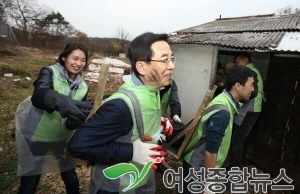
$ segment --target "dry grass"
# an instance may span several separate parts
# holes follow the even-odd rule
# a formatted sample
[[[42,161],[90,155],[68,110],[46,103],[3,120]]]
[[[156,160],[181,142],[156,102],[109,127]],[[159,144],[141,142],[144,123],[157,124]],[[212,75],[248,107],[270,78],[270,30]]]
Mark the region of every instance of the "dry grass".
[[[16,175],[17,163],[17,156],[14,133],[14,114],[18,104],[28,96],[32,94],[33,88],[33,82],[37,76],[39,71],[44,66],[54,64],[54,57],[58,55],[58,52],[47,50],[42,50],[34,48],[23,47],[15,44],[5,43],[1,46],[0,54],[1,58],[0,65],[0,101],[1,105],[0,110],[0,120],[1,118],[0,132],[0,193],[9,194],[17,192],[19,184],[19,179]],[[56,174],[48,174],[42,177],[36,193],[42,194],[65,193],[64,185],[58,173]],[[75,169],[77,170],[80,180],[80,187],[81,193],[87,193],[90,176],[90,169],[83,166]],[[106,94],[112,94],[123,82],[119,76],[114,75],[110,75],[107,84]],[[95,91],[97,84],[93,83],[88,83],[90,88],[89,99],[94,99]],[[101,55],[95,53],[90,57],[95,58],[102,58]],[[4,73],[12,73],[14,77],[4,77]],[[26,76],[32,78],[30,81],[25,80]],[[12,81],[15,79],[19,79],[22,81]]]
[[[16,193],[18,182],[18,178],[16,175],[17,158],[14,134],[14,114],[18,104],[28,96],[32,94],[32,83],[38,73],[40,68],[51,63],[53,61],[52,56],[43,51],[19,46],[19,45],[8,43],[1,43],[1,47],[0,54],[1,58],[0,65],[0,102],[1,106],[0,111],[0,117],[1,121],[0,130],[0,159],[1,157],[0,166],[0,193]],[[4,77],[4,73],[12,73],[14,77]],[[33,78],[27,82],[26,77]],[[14,79],[19,79],[22,81],[14,81]]]

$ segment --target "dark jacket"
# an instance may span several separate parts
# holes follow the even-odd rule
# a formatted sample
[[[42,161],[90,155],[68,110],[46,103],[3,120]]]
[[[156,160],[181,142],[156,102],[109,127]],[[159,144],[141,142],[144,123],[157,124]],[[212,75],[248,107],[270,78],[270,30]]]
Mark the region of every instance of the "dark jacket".
[[[173,118],[174,116],[175,115],[179,115],[177,116],[181,117],[181,105],[179,99],[178,93],[178,89],[175,81],[173,80],[172,79],[172,83],[164,88],[165,89],[160,90],[160,95],[161,99],[162,99],[164,95],[168,95],[168,90],[171,89],[169,100],[170,113],[170,117]]]
[[[43,101],[46,94],[49,90],[54,90],[52,77],[53,73],[52,69],[49,67],[43,67],[40,72],[37,79],[35,80],[33,84],[34,85],[34,89],[31,100],[34,107],[35,106],[37,108],[44,110],[45,110],[49,113],[53,112],[54,110],[55,109],[50,109],[45,106]],[[70,86],[70,88],[76,90],[76,83],[69,82]],[[84,100],[86,100],[88,92],[83,99]]]
[[[128,162],[132,159],[133,153],[133,147],[132,143],[127,143],[123,142],[115,141],[119,136],[125,135],[130,132],[133,126],[132,118],[130,110],[128,106],[123,99],[115,99],[110,101],[103,104],[88,121],[79,128],[75,132],[70,141],[68,147],[68,152],[72,155],[81,159],[86,160],[93,164],[93,163],[114,164],[124,162]]]

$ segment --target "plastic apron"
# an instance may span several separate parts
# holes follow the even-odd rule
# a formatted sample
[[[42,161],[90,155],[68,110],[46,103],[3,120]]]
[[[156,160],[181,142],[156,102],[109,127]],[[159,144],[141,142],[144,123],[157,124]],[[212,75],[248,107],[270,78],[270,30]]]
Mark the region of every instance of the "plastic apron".
[[[63,172],[75,168],[76,163],[73,159],[64,157],[64,150],[67,145],[67,143],[73,132],[65,127],[65,123],[66,119],[62,119],[59,113],[56,111],[50,114],[43,110],[34,107],[31,102],[31,97],[27,97],[24,101],[20,103],[15,114],[16,140],[18,155],[18,163],[17,176],[26,176],[50,173]],[[63,67],[59,65],[50,66],[53,71],[53,85],[55,90],[63,94],[69,90],[68,84],[66,78],[61,75],[60,70]],[[84,97],[87,91],[87,85],[83,82],[72,95],[72,99],[80,100]],[[47,138],[47,134],[50,134],[48,140]],[[46,134],[42,134],[43,130]],[[39,131],[39,133],[35,132]]]

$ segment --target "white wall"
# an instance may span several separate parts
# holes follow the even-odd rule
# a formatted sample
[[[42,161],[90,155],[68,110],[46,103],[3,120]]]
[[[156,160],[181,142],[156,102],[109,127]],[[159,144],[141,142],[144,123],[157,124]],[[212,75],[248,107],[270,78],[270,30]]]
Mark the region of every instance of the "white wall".
[[[173,76],[177,84],[179,92],[179,96],[182,108],[182,122],[186,124],[192,119],[193,119],[200,105],[207,90],[210,89],[211,77],[212,74],[215,75],[215,65],[217,56],[216,50],[213,46],[207,45],[178,44],[174,45],[171,45],[172,50],[176,58],[175,69],[173,73]]]

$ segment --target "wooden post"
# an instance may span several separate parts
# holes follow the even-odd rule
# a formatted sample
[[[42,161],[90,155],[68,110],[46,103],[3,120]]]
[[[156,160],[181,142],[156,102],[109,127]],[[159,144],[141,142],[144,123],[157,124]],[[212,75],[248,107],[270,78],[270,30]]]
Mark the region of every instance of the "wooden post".
[[[180,157],[181,157],[189,141],[192,136],[192,135],[195,130],[195,126],[196,127],[198,123],[201,118],[201,115],[202,113],[205,109],[211,100],[215,91],[217,88],[217,86],[214,86],[213,90],[208,90],[207,93],[204,98],[199,108],[199,110],[195,116],[193,122],[187,127],[191,130],[188,130],[180,148],[178,151],[177,155]]]
[[[94,103],[93,108],[88,116],[86,120],[88,120],[98,109],[101,106],[105,90],[105,88],[107,81],[109,66],[108,64],[101,64],[100,66],[100,70],[99,74],[98,83],[96,91]]]
[[[217,87],[215,84],[212,90],[208,90],[202,101],[198,110],[195,116],[190,124],[182,131],[170,141],[162,146],[164,147],[162,148],[166,149],[167,153],[173,156],[174,158],[179,159],[181,158],[186,147],[198,123],[201,118],[201,115],[204,110],[211,100],[217,88]],[[184,136],[185,135],[184,139],[178,151],[174,150],[172,150],[171,146]]]
[[[100,69],[99,75],[98,82],[96,90],[95,98],[93,108],[90,113],[86,119],[86,121],[96,112],[101,105],[102,103],[103,97],[105,90],[105,88],[107,81],[109,66],[108,64],[101,64]],[[78,158],[71,156],[65,149],[64,157],[70,156],[78,162],[79,162],[87,167],[88,167],[91,165],[88,161],[82,160]]]

